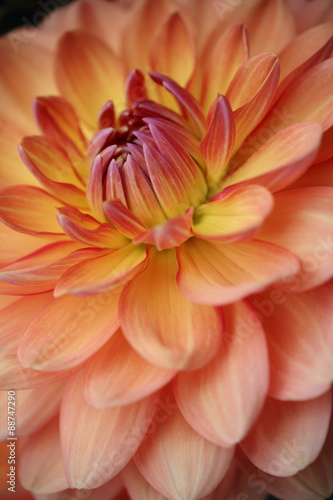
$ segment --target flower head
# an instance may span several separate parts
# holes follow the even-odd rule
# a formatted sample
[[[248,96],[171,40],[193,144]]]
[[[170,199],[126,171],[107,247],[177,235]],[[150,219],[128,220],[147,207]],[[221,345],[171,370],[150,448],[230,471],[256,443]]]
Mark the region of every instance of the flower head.
[[[0,215],[3,222],[3,247],[0,289],[3,300],[2,319],[1,388],[19,391],[18,435],[23,437],[20,480],[38,498],[60,498],[64,490],[85,489],[91,495],[115,498],[125,487],[131,498],[185,500],[235,498],[249,487],[245,480],[254,467],[267,479],[262,495],[270,491],[292,497],[299,478],[320,459],[331,463],[324,440],[330,438],[333,327],[332,308],[332,178],[332,44],[330,25],[298,26],[290,4],[279,0],[238,2],[237,7],[221,2],[193,2],[143,0],[137,3],[80,1],[52,16],[27,45],[20,31],[11,35],[2,48],[10,64],[3,79],[9,103],[1,110],[4,149]],[[35,127],[27,111],[33,103]],[[13,145],[19,143],[20,159],[14,155]],[[21,88],[19,76],[23,75],[28,88]],[[315,478],[308,488],[319,488]],[[296,477],[290,485],[285,477]]]

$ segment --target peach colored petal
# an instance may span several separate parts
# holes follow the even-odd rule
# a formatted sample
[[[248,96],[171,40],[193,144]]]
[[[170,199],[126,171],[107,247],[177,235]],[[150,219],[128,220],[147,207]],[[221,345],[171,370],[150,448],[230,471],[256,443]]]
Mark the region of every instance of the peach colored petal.
[[[60,202],[56,200],[44,190],[31,186],[10,186],[1,190],[0,195],[0,220],[16,231],[36,235],[54,235],[63,234],[56,218],[56,205],[61,206]]]
[[[148,228],[119,200],[115,199],[116,200],[111,200],[103,204],[104,213],[111,223],[115,226],[118,231],[128,238],[132,238],[140,234]]]
[[[192,429],[178,410],[174,409],[171,415],[158,425],[155,432],[148,436],[134,456],[134,461],[141,474],[153,487],[166,497],[176,500],[181,500],[185,498],[198,499],[210,493],[221,480],[226,472],[232,458],[234,450],[221,448],[203,438]],[[179,441],[181,435],[181,447]],[[202,463],[206,464],[204,469]]]
[[[96,488],[104,484],[118,474],[133,456],[143,439],[152,419],[155,406],[155,396],[145,398],[136,403],[123,407],[110,408],[97,410],[87,405],[81,393],[81,378],[80,374],[72,379],[69,384],[63,400],[60,419],[61,439],[67,479],[71,488]]]
[[[290,126],[282,130],[272,137],[255,152],[246,162],[225,178],[223,185],[228,186],[240,183],[257,183],[263,185],[273,192],[280,190],[289,185],[300,177],[311,164],[317,153],[319,147],[322,134],[322,129],[321,125],[315,122],[305,122]]]
[[[200,370],[180,373],[175,380],[174,385],[175,395],[181,411],[188,422],[200,435],[220,446],[229,447],[243,439],[259,414],[266,396],[269,380],[269,370],[267,349],[264,332],[260,324],[260,320],[253,309],[246,302],[239,302],[223,308],[225,322],[224,343],[218,354],[210,363]]]
[[[249,239],[253,237],[273,207],[273,198],[268,190],[260,186],[252,185],[235,185],[225,189],[210,202],[202,205],[195,210],[194,215],[194,222],[192,226],[193,232],[195,236],[203,239],[221,242],[235,242]]]
[[[304,468],[317,458],[326,438],[331,414],[331,390],[318,398],[300,402],[290,401],[278,401],[269,397],[261,414],[255,425],[242,443],[242,449],[251,461],[262,470],[275,476],[284,477],[293,475]]]
[[[4,224],[0,224],[0,263],[1,267],[8,265],[30,253],[35,251],[45,245],[45,239],[28,234],[21,233],[13,230]]]
[[[200,240],[195,238],[187,242],[177,250],[179,269],[177,280],[181,290],[190,300],[203,304],[222,305],[230,303],[262,289],[271,283],[285,277],[293,276],[298,271],[298,263],[296,258],[290,253],[279,247],[256,240],[244,243],[237,243],[226,245]]]
[[[64,370],[79,365],[106,343],[109,338],[114,334],[118,327],[118,294],[110,293],[84,299],[68,295],[47,302],[36,318],[30,324],[23,336],[18,348],[18,359],[25,367],[48,371]]]
[[[282,284],[285,289],[295,292],[310,289],[327,281],[332,275],[333,229],[332,225],[333,187],[310,187],[301,188],[275,194],[275,205],[257,238],[282,246],[295,254],[301,262],[300,272],[294,277],[284,280]]]
[[[278,290],[269,290],[257,296],[250,298],[251,303],[263,321],[263,326],[267,335],[271,372],[269,394],[273,397],[284,400],[303,400],[316,397],[329,389],[333,376],[333,320],[330,313],[333,305],[332,292],[332,284],[328,283],[322,287],[303,293],[295,294],[285,293]]]
[[[124,284],[145,268],[147,264],[147,251],[143,245],[134,245],[130,244],[112,252],[106,251],[100,248],[100,255],[89,259],[69,269],[60,279],[55,289],[55,296],[57,297],[69,293],[79,296],[84,297],[110,291]]]
[[[19,403],[13,410],[15,410],[16,426],[15,435],[20,438],[32,434],[45,424],[59,412],[64,386],[64,380],[53,384],[48,384],[46,391],[44,386],[28,390],[16,391],[16,398]],[[8,400],[8,395],[4,392],[0,392],[1,402],[2,412],[7,414]],[[8,438],[8,426],[4,421],[1,425],[1,433],[2,439]]]
[[[125,468],[123,471],[123,476],[125,484],[127,490],[130,495],[131,499],[135,500],[139,498],[143,498],[146,500],[167,500],[166,497],[150,485],[140,473],[132,460]]]
[[[60,40],[56,64],[56,78],[61,93],[74,107],[80,117],[93,127],[97,125],[96,121],[99,111],[112,94],[116,109],[122,109],[124,103],[123,88],[124,80],[122,64],[114,54],[111,49],[98,39],[86,33],[78,31],[66,33]]]
[[[65,489],[68,485],[65,474],[64,466],[60,444],[59,433],[59,420],[57,416],[34,434],[29,436],[21,453],[20,460],[20,478],[24,487],[32,492],[41,494],[46,493],[53,493]]]
[[[206,112],[218,93],[225,94],[228,87],[236,72],[247,59],[248,55],[248,51],[247,34],[244,25],[238,23],[228,27],[225,31],[221,29],[219,37],[214,44],[209,47],[208,57],[204,57],[202,62],[204,67],[204,78],[202,94],[200,101]]]
[[[208,362],[217,351],[221,343],[222,325],[221,318],[218,312],[211,307],[192,303],[181,294],[176,283],[177,261],[173,250],[166,250],[162,252],[151,251],[148,268],[131,281],[123,290],[120,301],[120,319],[124,334],[135,350],[151,363],[168,368],[197,368]]]
[[[165,369],[149,363],[132,349],[120,331],[118,331],[86,364],[83,374],[83,394],[88,404],[96,408],[100,408],[121,406],[133,403],[153,393],[172,379],[176,372],[173,370]]]

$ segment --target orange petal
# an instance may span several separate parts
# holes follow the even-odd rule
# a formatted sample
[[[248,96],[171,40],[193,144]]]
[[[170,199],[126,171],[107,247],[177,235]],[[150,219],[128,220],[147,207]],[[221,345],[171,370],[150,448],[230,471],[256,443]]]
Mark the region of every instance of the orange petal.
[[[58,199],[68,204],[72,204],[87,209],[88,205],[84,191],[84,185],[79,179],[65,150],[58,146],[49,138],[42,136],[31,136],[23,139],[19,146],[19,151],[22,159],[27,167],[36,178]]]
[[[185,87],[193,72],[196,58],[194,40],[185,23],[183,18],[179,12],[174,12],[166,21],[157,35],[152,42],[151,49],[151,66],[152,70],[167,75],[183,87]],[[180,53],[179,47],[183,47]]]
[[[133,243],[139,243],[141,242],[154,245],[159,250],[169,249],[180,245],[191,237],[192,237],[191,227],[193,212],[193,207],[190,207],[183,215],[170,219],[154,227],[150,230],[140,234],[133,239]]]
[[[53,493],[67,488],[68,484],[66,479],[59,437],[59,420],[57,416],[46,425],[28,438],[20,455],[20,478],[22,483],[25,488],[35,493],[42,494]]]
[[[333,319],[330,313],[333,307],[332,284],[328,284],[309,292],[297,294],[283,293],[277,290],[268,290],[264,293],[250,299],[251,303],[263,320],[263,326],[267,335],[271,369],[269,394],[273,397],[284,400],[302,400],[316,397],[329,389],[333,376]]]
[[[323,283],[331,277],[333,272],[333,265],[332,255],[333,243],[332,239],[333,229],[331,213],[333,209],[333,187],[307,187],[275,194],[275,206],[258,236],[261,239],[281,246],[291,251],[300,259],[301,267],[299,274],[284,281],[283,286],[286,290],[299,291],[310,289]]]
[[[247,25],[249,32],[249,45],[251,54],[257,54],[262,52],[266,47],[273,52],[278,53],[294,38],[296,29],[294,16],[289,3],[283,0],[266,0],[259,3],[258,7],[254,8],[248,21]]]
[[[230,155],[231,155],[235,139],[235,122],[232,111],[228,99],[221,95],[219,95],[210,107],[208,117],[208,130],[200,144],[200,148],[206,164],[207,172],[206,178],[209,186],[212,190],[225,173]]]
[[[284,477],[293,475],[304,468],[316,459],[324,443],[327,433],[330,419],[332,395],[331,390],[318,398],[300,402],[288,401],[280,401],[268,398],[261,414],[255,425],[242,443],[242,449],[254,464],[262,470],[275,476]]]
[[[134,457],[134,461],[140,472],[149,483],[164,496],[176,500],[181,500],[185,498],[198,499],[210,493],[220,482],[227,470],[233,455],[233,449],[224,449],[208,441],[195,432],[189,425],[178,410],[174,409],[171,415],[163,419],[156,429],[142,444]],[[201,467],[204,461],[205,467]],[[180,446],[180,439],[183,446]]]
[[[242,65],[231,82],[228,89],[226,96],[230,101],[232,108],[235,112],[234,116],[236,124],[236,140],[234,146],[234,151],[236,151],[246,137],[260,122],[266,114],[272,103],[279,79],[279,64],[277,56],[270,52],[266,52],[250,59]]]
[[[190,300],[204,304],[221,305],[230,303],[262,289],[275,281],[294,274],[298,269],[298,261],[293,255],[280,247],[255,240],[249,242],[224,245],[200,240],[195,238],[190,240],[177,249],[177,253],[179,264],[178,283],[181,290]]]
[[[98,114],[100,110],[111,97],[117,109],[122,109],[124,104],[123,87],[124,81],[122,64],[110,49],[98,39],[86,33],[78,31],[66,33],[60,40],[56,64],[56,78],[61,93],[74,107],[80,117],[93,127],[97,127]]]
[[[2,268],[21,258],[37,250],[45,245],[45,239],[15,231],[4,224],[0,224],[0,264]]]
[[[137,401],[151,394],[167,383],[174,376],[176,372],[172,370],[164,369],[149,363],[135,352],[123,336],[119,330],[87,363],[83,373],[83,393],[87,403],[95,408],[101,408],[127,405]]]
[[[148,228],[126,207],[121,201],[116,199],[117,200],[111,200],[107,202],[104,202],[103,207],[105,214],[111,223],[117,228],[120,233],[129,238],[132,238]]]
[[[225,189],[210,202],[202,205],[195,210],[194,215],[194,222],[192,226],[194,235],[203,239],[224,242],[232,242],[241,241],[253,237],[273,207],[273,198],[269,192],[260,186],[252,185],[236,185]]]
[[[58,210],[58,215],[57,217],[59,224],[70,238],[82,243],[96,247],[116,249],[127,244],[129,241],[113,227],[105,223],[101,224],[95,219],[89,215],[83,213],[72,207],[63,207]]]
[[[229,447],[243,439],[259,414],[266,396],[269,380],[268,356],[264,332],[260,324],[260,320],[253,309],[244,302],[239,302],[223,308],[225,320],[224,344],[219,353],[210,363],[200,370],[188,373],[183,372],[178,375],[174,384],[176,399],[183,414],[194,430],[207,439],[220,446]]]
[[[174,251],[166,250],[161,252],[151,251],[149,264],[148,268],[127,285],[122,293],[120,301],[120,319],[124,334],[133,347],[146,359],[151,363],[168,368],[197,368],[208,362],[218,350],[221,342],[222,325],[219,313],[211,307],[193,304],[179,292],[176,282],[177,264]]]
[[[1,190],[0,195],[1,202],[0,205],[0,220],[6,224],[14,230],[29,234],[37,234],[48,235],[63,234],[58,224],[56,217],[56,206],[62,205],[50,195],[41,189],[31,186],[11,186]]]
[[[37,133],[38,129],[34,122],[32,110],[32,104],[33,100],[36,95],[51,95],[57,93],[53,75],[53,60],[48,50],[41,47],[36,47],[32,40],[25,38],[23,43],[17,45],[16,41],[13,37],[2,38],[0,44],[0,56],[3,66],[7,70],[1,72],[0,81],[0,91],[2,98],[3,105],[1,106],[0,117],[1,122],[11,125],[13,129],[21,131],[21,136],[27,134]]]
[[[9,387],[16,389],[31,389],[52,383],[64,378],[72,372],[67,371],[47,373],[42,373],[28,368],[24,368],[18,361],[17,356],[17,349],[22,337],[23,331],[36,316],[50,298],[50,294],[42,294],[42,295],[26,297],[18,300],[0,311],[2,320],[0,333],[1,337],[0,372],[0,388],[5,390]]]
[[[227,177],[225,179],[224,186],[247,182],[262,184],[273,192],[280,190],[289,185],[301,176],[311,164],[317,153],[320,143],[322,133],[322,129],[321,125],[315,122],[305,122],[289,126],[282,130],[272,137],[264,144],[242,165]]]
[[[143,399],[136,403],[123,407],[110,408],[97,410],[87,405],[81,393],[81,376],[77,375],[71,380],[64,396],[60,420],[61,438],[66,474],[70,488],[88,488],[93,483],[93,487],[97,488],[111,479],[127,464],[134,454],[144,438],[151,421],[156,404],[154,396]]]
[[[144,245],[134,245],[130,244],[111,253],[101,249],[99,256],[87,260],[71,268],[62,276],[57,285],[54,293],[56,297],[69,293],[84,297],[104,292],[110,291],[122,285],[131,279],[138,273],[143,270],[146,265],[147,254]]]
[[[98,350],[111,336],[118,329],[118,295],[110,293],[84,299],[68,295],[55,299],[51,299],[43,308],[38,315],[30,324],[23,336],[18,349],[18,359],[24,366],[39,370],[52,371],[68,369],[81,363]]]
[[[201,98],[201,102],[204,110],[207,111],[218,93],[225,94],[228,87],[236,72],[247,59],[248,55],[248,51],[247,34],[244,25],[237,23],[232,25],[225,30],[220,31],[221,34],[214,44],[209,49],[208,57],[203,60],[203,64],[205,68],[203,92]]]

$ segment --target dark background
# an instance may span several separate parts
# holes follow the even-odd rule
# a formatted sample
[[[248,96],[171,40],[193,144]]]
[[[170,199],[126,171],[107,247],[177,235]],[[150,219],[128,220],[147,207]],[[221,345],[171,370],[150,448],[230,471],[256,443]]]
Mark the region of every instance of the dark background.
[[[29,23],[38,24],[37,20],[43,16],[33,16],[37,12],[45,14],[56,8],[67,5],[74,0],[27,0],[0,0],[0,36],[5,34],[15,28]],[[272,496],[269,496],[267,500],[279,500]],[[329,500],[333,500],[333,495],[332,495]]]

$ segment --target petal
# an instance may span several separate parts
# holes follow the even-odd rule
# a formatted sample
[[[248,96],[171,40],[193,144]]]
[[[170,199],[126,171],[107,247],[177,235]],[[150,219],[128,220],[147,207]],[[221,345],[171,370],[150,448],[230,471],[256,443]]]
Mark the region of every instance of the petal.
[[[140,498],[147,500],[167,500],[166,497],[150,485],[140,473],[132,460],[126,467],[123,472],[123,475],[126,488],[130,496],[133,500]]]
[[[309,292],[297,294],[284,293],[277,290],[270,290],[249,300],[263,320],[263,326],[267,335],[271,371],[269,393],[272,397],[284,400],[301,400],[313,398],[328,390],[333,379],[333,319],[331,313],[333,305],[333,285],[329,283],[321,287]]]
[[[16,397],[19,402],[16,408],[12,408],[15,414],[16,424],[15,435],[20,438],[33,433],[42,426],[59,411],[61,398],[63,394],[64,382],[62,381],[54,384],[48,384],[48,388],[46,392],[44,387],[20,391],[16,391]],[[4,392],[0,393],[1,400],[0,404],[4,414],[7,414],[8,400],[8,395]],[[1,421],[1,439],[6,439],[8,436],[8,424],[6,420],[6,426]]]
[[[147,229],[145,225],[119,200],[111,200],[107,202],[104,202],[103,207],[105,214],[109,220],[118,230],[121,233],[129,238],[132,238]]]
[[[301,402],[287,401],[280,401],[268,398],[261,414],[255,425],[242,443],[242,449],[254,464],[262,470],[276,476],[283,477],[290,476],[305,468],[309,464],[316,459],[324,443],[327,434],[331,412],[331,391],[317,398]]]
[[[181,290],[190,300],[204,304],[221,305],[230,303],[262,289],[275,281],[294,274],[298,269],[298,261],[292,254],[279,247],[255,240],[245,243],[238,243],[225,245],[212,243],[194,238],[185,243],[177,250],[177,254],[179,263],[178,284]]]
[[[78,210],[72,207],[64,207],[59,209],[57,217],[59,224],[70,238],[82,243],[96,247],[116,249],[127,244],[128,240],[114,228],[105,223],[101,224],[95,219],[89,215],[82,213]]]
[[[273,53],[267,52],[252,58],[245,62],[240,68],[231,82],[228,89],[226,96],[229,100],[233,110],[235,110],[236,134],[236,139],[234,147],[235,152],[246,137],[260,122],[266,114],[272,103],[279,79],[279,64],[277,56]]]
[[[195,63],[195,50],[194,41],[188,29],[184,20],[179,12],[174,12],[167,20],[157,35],[152,42],[151,47],[151,67],[153,71],[157,71],[167,75],[183,87],[185,87],[193,72]],[[183,47],[180,53],[179,47]]]
[[[149,397],[138,402],[124,407],[101,409],[97,410],[87,405],[81,393],[81,375],[72,378],[68,386],[63,401],[60,421],[61,439],[67,479],[70,487],[75,488],[87,488],[93,482],[95,489],[114,477],[130,460],[144,438],[153,416],[155,405],[154,397]]]
[[[2,268],[21,258],[37,250],[45,245],[45,239],[15,231],[4,224],[0,224],[0,264]]]
[[[204,109],[207,110],[215,98],[218,93],[225,94],[228,87],[236,72],[247,59],[248,55],[247,33],[243,24],[235,23],[225,30],[221,31],[219,37],[214,44],[209,47],[208,57],[203,59],[203,64],[205,68],[204,85],[201,100]]]
[[[51,297],[48,293],[43,295],[26,297],[18,300],[1,310],[1,319],[0,340],[1,344],[0,357],[0,388],[7,391],[9,386],[13,389],[31,389],[53,383],[66,377],[70,372],[68,371],[44,373],[38,372],[34,370],[25,368],[18,362],[17,355],[17,348],[22,337],[24,329],[30,323],[43,307],[46,301]]]
[[[142,242],[154,245],[159,250],[174,248],[180,245],[191,237],[192,237],[191,227],[193,211],[193,207],[190,207],[185,213],[185,214],[168,220],[154,227],[150,230],[140,234],[133,239],[133,243],[138,243]]]
[[[128,343],[119,330],[86,364],[83,374],[83,394],[88,404],[96,408],[101,408],[127,405],[135,402],[151,394],[167,383],[175,375],[175,371],[162,368],[151,364],[137,354]]]
[[[124,334],[133,347],[146,359],[150,362],[166,368],[196,368],[208,362],[217,351],[221,342],[222,325],[219,313],[211,307],[193,304],[179,292],[176,282],[177,264],[174,251],[166,250],[161,252],[151,251],[149,264],[148,268],[129,283],[122,292],[120,303],[120,319]]]
[[[233,147],[236,133],[234,116],[231,108],[228,99],[221,95],[219,95],[210,107],[208,117],[208,129],[206,134],[200,144],[200,148],[206,164],[207,172],[207,182],[209,187],[213,189],[218,181],[222,178],[226,170],[227,166]]]
[[[22,159],[27,167],[31,172],[40,182],[49,191],[58,199],[65,203],[88,209],[88,206],[83,185],[76,174],[69,158],[65,150],[58,146],[49,138],[42,136],[31,136],[23,139],[19,146],[19,151]]]
[[[174,384],[175,395],[181,411],[187,421],[202,436],[220,446],[229,447],[243,439],[259,414],[265,399],[268,387],[269,377],[268,357],[264,331],[260,324],[260,320],[253,309],[244,302],[239,302],[223,308],[225,322],[224,343],[219,353],[210,363],[200,370],[180,373],[177,377]]]
[[[0,205],[0,219],[6,224],[14,230],[29,234],[37,234],[48,235],[63,234],[56,220],[56,206],[61,204],[50,195],[41,189],[31,186],[11,186],[1,190],[0,195],[1,202]]]
[[[86,33],[78,31],[67,33],[60,39],[56,63],[56,78],[61,93],[74,107],[80,117],[93,127],[97,126],[98,113],[111,96],[117,109],[121,109],[124,105],[123,88],[124,81],[122,64],[110,49],[98,39]]]
[[[57,416],[46,425],[28,438],[21,453],[20,460],[20,478],[22,483],[25,488],[35,493],[43,494],[56,492],[67,488],[68,484],[66,479],[60,444],[59,433],[59,420]]]
[[[273,207],[273,198],[268,190],[260,186],[252,185],[236,185],[225,189],[210,202],[202,205],[195,210],[194,215],[194,222],[192,226],[194,235],[203,239],[224,242],[234,242],[252,238],[255,234]]]
[[[262,184],[273,192],[280,190],[289,185],[302,175],[311,164],[317,153],[320,143],[322,132],[320,124],[313,122],[306,122],[293,125],[282,130],[272,137],[264,144],[242,165],[227,177],[226,176],[224,186],[227,186],[242,182],[249,182]]]
[[[332,224],[333,196],[333,187],[307,187],[275,194],[275,206],[258,236],[261,239],[279,245],[293,252],[301,260],[301,269],[299,274],[284,281],[284,287],[295,292],[310,289],[323,283],[332,276],[333,268],[332,252],[333,248],[333,228]]]
[[[111,253],[101,250],[101,256],[87,260],[71,268],[62,276],[57,285],[54,292],[56,297],[69,293],[84,297],[104,292],[110,291],[122,285],[131,279],[138,273],[143,270],[146,265],[147,254],[144,245],[134,245],[130,244]]]
[[[196,433],[189,425],[178,410],[174,409],[171,415],[167,417],[161,417],[162,423],[158,420],[159,424],[154,433],[147,437],[134,457],[134,461],[141,474],[152,486],[166,497],[176,500],[191,499],[198,499],[210,493],[222,479],[227,470],[233,455],[233,449],[224,449],[208,441]],[[181,437],[182,446],[178,445]],[[206,464],[204,469],[202,463]]]
[[[7,70],[1,72],[0,83],[0,90],[3,100],[0,113],[1,121],[12,126],[14,130],[19,130],[22,135],[34,133],[38,130],[34,123],[32,111],[32,105],[33,100],[36,95],[48,95],[56,94],[56,89],[53,78],[53,60],[48,50],[41,47],[36,47],[32,40],[25,38],[24,43],[16,44],[13,36],[6,39],[2,37],[0,45],[0,56],[3,66]]]
[[[65,296],[55,299],[51,299],[44,307],[36,318],[31,322],[22,339],[18,348],[18,359],[24,366],[40,370],[52,371],[68,369],[81,363],[98,350],[111,336],[118,329],[118,295],[111,293],[85,299],[73,296]]]

